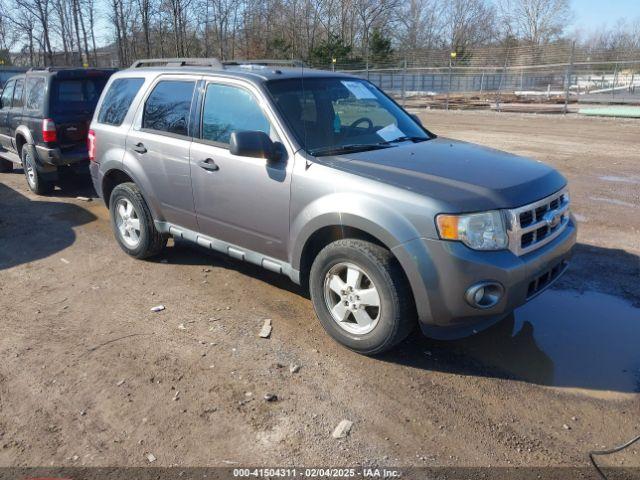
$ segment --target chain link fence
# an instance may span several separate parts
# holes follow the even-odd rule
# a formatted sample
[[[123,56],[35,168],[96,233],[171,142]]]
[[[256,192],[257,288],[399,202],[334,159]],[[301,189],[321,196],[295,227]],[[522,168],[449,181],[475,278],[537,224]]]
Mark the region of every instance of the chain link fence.
[[[380,60],[339,62],[316,66],[321,68],[350,73],[367,79],[406,103],[423,104],[428,106],[445,108],[474,106],[501,109],[507,103],[554,104],[565,112],[568,105],[576,102],[640,104],[640,50],[593,49],[565,42],[541,47],[482,47],[454,53],[446,50],[426,50],[404,55],[394,54]]]

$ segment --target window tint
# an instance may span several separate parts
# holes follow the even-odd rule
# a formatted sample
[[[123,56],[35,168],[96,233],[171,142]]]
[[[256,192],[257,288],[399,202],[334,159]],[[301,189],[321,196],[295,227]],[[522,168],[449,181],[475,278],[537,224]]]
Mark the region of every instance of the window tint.
[[[52,105],[54,112],[63,113],[92,113],[96,106],[100,95],[108,79],[105,75],[100,77],[73,79],[58,79],[53,82],[52,95]]]
[[[45,79],[41,77],[39,78],[27,78],[26,99],[25,103],[27,109],[32,110],[40,110],[43,102],[45,90]]]
[[[233,131],[261,131],[270,136],[270,124],[252,94],[239,87],[217,84],[211,84],[207,86],[202,123],[202,139],[228,144]]]
[[[188,121],[190,113],[193,91],[195,86],[195,82],[180,81],[161,81],[156,86],[146,101],[143,114],[142,124],[142,128],[182,135],[188,135]]]
[[[123,78],[114,80],[105,96],[98,117],[98,122],[118,126],[122,124],[132,102],[144,82],[143,78]]]
[[[11,81],[6,84],[4,89],[3,90],[1,100],[2,98],[2,108],[6,108],[11,107],[11,104],[15,82],[16,81]]]
[[[17,79],[14,89],[13,100],[12,106],[15,108],[18,107],[22,107],[24,103],[23,102],[24,79]]]

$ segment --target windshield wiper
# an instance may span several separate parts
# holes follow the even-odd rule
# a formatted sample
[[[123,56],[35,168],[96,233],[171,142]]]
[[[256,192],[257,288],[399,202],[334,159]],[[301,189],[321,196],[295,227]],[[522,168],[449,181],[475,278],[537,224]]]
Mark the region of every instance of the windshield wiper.
[[[428,138],[416,136],[402,136],[392,140],[379,142],[380,145],[389,145],[393,143],[405,142],[406,141],[411,141],[415,143],[425,141],[430,139]]]
[[[346,153],[380,149],[392,147],[390,144],[382,143],[377,143],[375,144],[352,144],[336,146],[335,145],[324,147],[319,148],[309,151],[314,156],[319,156],[335,154],[340,153]]]

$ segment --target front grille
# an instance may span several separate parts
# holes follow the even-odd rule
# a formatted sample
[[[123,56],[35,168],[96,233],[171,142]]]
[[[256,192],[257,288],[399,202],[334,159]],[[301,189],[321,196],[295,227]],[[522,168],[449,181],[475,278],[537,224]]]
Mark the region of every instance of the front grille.
[[[509,222],[509,248],[517,255],[523,255],[543,246],[557,236],[567,226],[569,219],[569,196],[566,189],[537,202],[507,211]]]
[[[568,265],[566,261],[561,261],[549,270],[538,276],[529,283],[527,293],[527,300],[541,292],[546,288],[557,278],[564,272]]]

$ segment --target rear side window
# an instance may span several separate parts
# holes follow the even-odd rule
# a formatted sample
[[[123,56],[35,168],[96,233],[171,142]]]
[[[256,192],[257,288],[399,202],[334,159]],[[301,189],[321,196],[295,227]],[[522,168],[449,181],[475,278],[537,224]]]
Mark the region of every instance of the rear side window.
[[[121,125],[134,99],[144,82],[143,78],[123,78],[121,79],[116,79],[111,85],[104,98],[98,117],[99,123],[117,126]]]
[[[13,100],[12,106],[15,108],[18,107],[22,108],[24,104],[23,99],[24,79],[17,79],[14,89]]]
[[[41,110],[43,102],[45,90],[45,79],[41,77],[39,78],[27,78],[27,85],[26,90],[25,103],[26,109],[31,110]]]
[[[90,114],[94,111],[101,93],[108,79],[105,75],[100,77],[63,79],[56,79],[53,83],[51,98],[53,110],[57,113],[79,113]]]
[[[142,123],[142,128],[152,130],[187,136],[188,134],[188,122],[190,115],[193,92],[196,83],[192,81],[166,81],[159,82],[147,99],[144,108]]]
[[[15,81],[11,81],[6,84],[3,90],[1,100],[2,98],[2,108],[7,108],[11,107],[12,98],[14,89]]]

